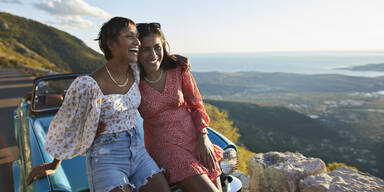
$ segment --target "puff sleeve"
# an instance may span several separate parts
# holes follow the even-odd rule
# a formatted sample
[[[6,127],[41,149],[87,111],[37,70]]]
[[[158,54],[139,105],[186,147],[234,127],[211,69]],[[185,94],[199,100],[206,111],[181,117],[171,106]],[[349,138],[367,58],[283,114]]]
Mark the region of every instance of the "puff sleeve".
[[[209,117],[204,107],[203,102],[195,81],[190,71],[184,71],[186,72],[181,72],[182,78],[182,89],[186,106],[190,113],[191,113],[193,121],[198,133],[206,134],[208,133],[206,128],[209,126]]]
[[[75,79],[68,89],[62,105],[56,115],[51,122],[46,137],[45,146],[45,150],[57,159],[73,158],[75,156],[85,153],[92,143],[96,133],[100,114],[101,96],[98,90],[95,86],[96,81],[92,81],[89,76],[80,76]]]

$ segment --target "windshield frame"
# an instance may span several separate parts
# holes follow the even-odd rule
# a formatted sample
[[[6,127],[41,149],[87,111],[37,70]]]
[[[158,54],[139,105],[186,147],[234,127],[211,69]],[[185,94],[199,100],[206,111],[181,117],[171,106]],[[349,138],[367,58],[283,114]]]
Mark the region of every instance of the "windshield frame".
[[[33,88],[30,106],[30,111],[33,113],[38,113],[56,111],[61,107],[61,104],[58,106],[42,108],[39,108],[37,102],[38,102],[37,98],[40,94],[38,92],[40,87],[42,83],[52,81],[56,81],[72,79],[71,83],[72,83],[74,79],[80,75],[82,74],[79,74],[72,73],[70,74],[58,74],[45,76],[39,77],[35,79],[33,84]],[[63,100],[66,92],[65,93],[65,88],[63,91],[61,100]],[[67,88],[67,90],[70,85],[70,83],[69,83]]]

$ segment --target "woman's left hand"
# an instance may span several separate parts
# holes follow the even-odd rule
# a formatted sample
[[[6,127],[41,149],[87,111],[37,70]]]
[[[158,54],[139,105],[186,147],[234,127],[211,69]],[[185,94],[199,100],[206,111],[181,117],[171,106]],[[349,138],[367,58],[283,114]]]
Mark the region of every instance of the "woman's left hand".
[[[206,134],[199,134],[197,137],[197,142],[196,151],[198,160],[205,166],[209,169],[216,169],[216,164],[215,162],[217,161],[215,155],[214,150],[212,146],[212,144],[210,140]]]

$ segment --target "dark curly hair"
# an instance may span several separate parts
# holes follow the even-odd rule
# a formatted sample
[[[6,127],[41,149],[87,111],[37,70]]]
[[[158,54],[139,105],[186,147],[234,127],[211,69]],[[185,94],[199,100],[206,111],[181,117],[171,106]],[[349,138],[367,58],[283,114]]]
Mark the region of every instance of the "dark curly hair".
[[[99,32],[97,40],[100,48],[104,54],[106,60],[110,60],[113,57],[111,52],[108,46],[108,42],[111,41],[116,41],[117,38],[121,31],[122,30],[130,25],[136,25],[133,21],[127,18],[121,17],[113,17],[113,18],[108,21],[108,22],[104,23]]]

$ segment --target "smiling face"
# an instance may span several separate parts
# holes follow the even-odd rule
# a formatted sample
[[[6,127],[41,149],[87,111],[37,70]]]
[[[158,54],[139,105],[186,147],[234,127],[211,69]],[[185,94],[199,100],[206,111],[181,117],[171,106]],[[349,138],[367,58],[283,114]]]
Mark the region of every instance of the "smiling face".
[[[138,34],[135,25],[130,24],[125,28],[121,30],[115,41],[110,41],[108,42],[108,46],[111,52],[112,56],[112,58],[129,62],[137,62],[138,53],[140,45],[140,41],[138,39]]]
[[[163,59],[164,55],[163,44],[160,37],[157,35],[151,33],[147,36],[143,37],[141,40],[141,45],[139,53],[139,61],[142,66],[147,73],[155,72],[159,70],[160,69],[160,65]]]

